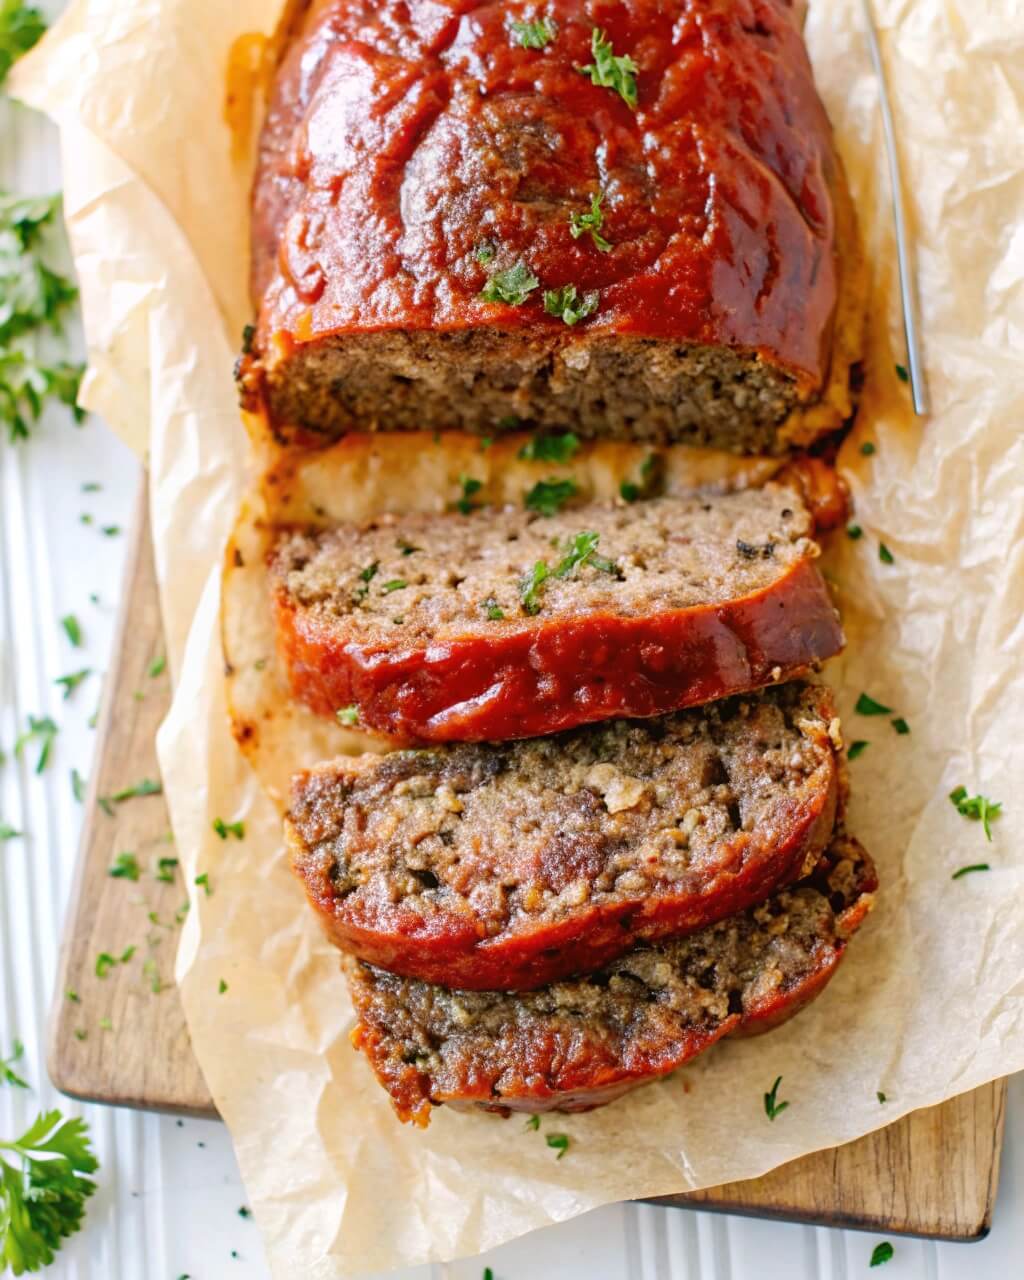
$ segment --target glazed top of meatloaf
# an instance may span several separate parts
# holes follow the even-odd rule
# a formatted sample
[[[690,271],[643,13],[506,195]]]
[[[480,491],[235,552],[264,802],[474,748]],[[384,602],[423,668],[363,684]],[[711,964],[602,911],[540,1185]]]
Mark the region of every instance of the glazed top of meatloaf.
[[[764,356],[794,376],[802,396],[820,388],[827,372],[829,329],[837,294],[832,187],[836,171],[830,128],[816,91],[799,27],[799,8],[788,0],[634,0],[596,5],[550,0],[543,6],[503,0],[318,0],[280,68],[261,144],[254,194],[252,288],[259,311],[255,353],[344,333],[477,328],[563,330],[562,318],[545,313],[544,292],[574,285],[580,299],[597,290],[600,304],[579,329],[739,347]],[[483,299],[488,280],[520,264],[538,282],[520,306]]]
[[[624,1082],[638,1083],[673,1070],[728,1032],[764,1030],[797,1011],[828,979],[847,941],[871,906],[877,880],[871,860],[856,840],[839,832],[810,877],[757,906],[684,938],[637,948],[596,973],[525,993],[454,991],[393,975],[351,959],[344,962],[361,1022],[357,1037],[402,1117],[426,1122],[429,1103],[466,1101],[498,1106],[548,1102],[594,1105]]]
[[[351,623],[350,639],[365,645],[440,643],[459,636],[479,634],[494,638],[535,618],[538,623],[601,612],[627,618],[738,599],[770,587],[801,561],[818,554],[809,514],[795,491],[772,483],[762,489],[704,498],[660,498],[629,505],[593,504],[548,516],[513,508],[466,515],[383,517],[366,526],[344,526],[311,535],[290,534],[279,543],[271,570],[277,591],[325,625]]]

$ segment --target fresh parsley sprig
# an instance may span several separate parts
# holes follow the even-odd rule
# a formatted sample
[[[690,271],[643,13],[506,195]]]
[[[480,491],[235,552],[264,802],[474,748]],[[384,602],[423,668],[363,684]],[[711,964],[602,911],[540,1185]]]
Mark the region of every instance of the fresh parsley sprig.
[[[99,1166],[91,1150],[87,1126],[80,1118],[64,1119],[60,1111],[54,1110],[41,1114],[19,1138],[9,1142],[0,1141],[0,1263],[8,1266],[16,1277],[51,1264],[64,1239],[80,1230],[86,1202],[96,1189],[91,1176]]]
[[[28,1083],[14,1070],[13,1064],[21,1059],[24,1053],[24,1047],[20,1040],[14,1039],[12,1047],[12,1051],[8,1058],[0,1058],[0,1082],[22,1089],[29,1089]]]

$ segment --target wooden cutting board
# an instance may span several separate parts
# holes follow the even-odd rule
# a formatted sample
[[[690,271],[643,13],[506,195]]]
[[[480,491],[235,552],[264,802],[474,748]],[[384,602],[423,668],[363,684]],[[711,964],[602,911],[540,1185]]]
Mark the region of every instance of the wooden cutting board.
[[[100,742],[90,784],[78,864],[65,929],[51,1024],[48,1070],[55,1087],[77,1099],[197,1116],[217,1116],[194,1055],[172,975],[178,931],[174,917],[187,897],[178,871],[164,884],[151,875],[160,858],[174,857],[165,802],[159,794],[100,804],[144,779],[159,778],[154,739],[171,697],[167,673],[159,671],[163,648],[152,548],[143,494],[137,509],[117,637],[99,722]],[[889,1127],[847,1145],[807,1156],[757,1179],[664,1199],[663,1203],[811,1223],[956,1240],[976,1240],[988,1233],[996,1191],[1004,1123],[1005,1081],[997,1081],[931,1109],[915,1112]],[[133,853],[144,872],[138,881],[109,875],[120,853]],[[102,979],[95,971],[100,952],[119,960]]]

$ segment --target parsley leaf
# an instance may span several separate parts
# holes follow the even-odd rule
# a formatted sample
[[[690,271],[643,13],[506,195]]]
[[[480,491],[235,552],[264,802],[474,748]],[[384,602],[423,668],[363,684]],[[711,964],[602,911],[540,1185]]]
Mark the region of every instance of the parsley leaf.
[[[61,624],[72,646],[77,648],[82,647],[83,641],[81,627],[75,615],[69,614],[60,619]]]
[[[897,363],[895,366],[895,371],[899,380],[904,383],[909,382],[909,375],[907,369],[903,366]]]
[[[105,952],[101,952],[97,954],[95,965],[95,973],[98,978],[105,979],[109,973],[117,964],[117,959],[109,953]]]
[[[545,1136],[546,1145],[552,1149],[557,1150],[558,1154],[556,1159],[561,1159],[570,1147],[570,1140],[567,1134],[560,1133],[550,1133]]]
[[[71,769],[71,786],[74,799],[79,803],[83,803],[86,793],[87,781],[79,772],[76,767]]]
[[[197,887],[202,887],[206,896],[209,897],[212,893],[212,889],[210,885],[208,872],[196,876],[194,882]]]
[[[535,49],[543,49],[554,40],[558,30],[552,20],[544,18],[531,22],[513,20],[510,25],[512,30],[522,48]]]
[[[789,1106],[789,1101],[777,1102],[777,1092],[783,1076],[779,1076],[775,1080],[770,1091],[764,1094],[764,1107],[767,1116],[771,1122]]]
[[[218,817],[212,821],[212,829],[222,840],[226,840],[230,834],[240,840],[244,839],[245,831],[243,821],[238,821],[231,823],[226,823],[222,818]]]
[[[885,1093],[881,1091],[876,1091],[876,1098],[880,1104],[885,1104],[887,1101],[887,1097]]]
[[[111,817],[114,812],[114,805],[122,803],[130,799],[162,794],[162,786],[160,782],[145,778],[139,782],[110,795],[98,797],[98,805]]]
[[[218,984],[218,994],[224,994],[228,989],[228,985],[225,980],[221,978]]]
[[[397,578],[384,583],[381,588],[381,594],[390,594],[396,591],[406,589],[408,585],[407,581],[403,579]]]
[[[989,822],[1001,816],[1002,802],[993,802],[983,795],[968,796],[965,786],[958,786],[949,794],[949,798],[961,815],[973,820],[982,822],[986,838],[990,843],[992,838]]]
[[[85,668],[58,678],[53,682],[63,688],[63,700],[67,701],[73,694],[80,684],[92,674],[92,668]]]
[[[457,509],[464,515],[469,515],[477,506],[471,501],[472,497],[483,488],[483,481],[464,474],[459,476],[459,483],[462,489],[462,496],[455,504]]]
[[[19,1060],[24,1055],[24,1048],[20,1040],[14,1039],[12,1047],[12,1052],[7,1059],[0,1058],[0,1080],[14,1087],[29,1089],[27,1082],[14,1071],[12,1064]]]
[[[594,314],[599,306],[599,295],[597,291],[589,291],[580,297],[575,285],[569,284],[554,290],[544,290],[544,309],[547,314],[561,318],[566,325],[572,326]]]
[[[561,480],[550,478],[534,485],[524,497],[524,504],[526,508],[548,517],[555,515],[567,501],[577,494],[578,488],[574,481],[567,479]]]
[[[891,724],[898,735],[908,735],[911,731],[908,723],[903,717],[897,717],[891,720]]]
[[[34,771],[39,774],[45,770],[49,761],[54,741],[59,727],[48,717],[39,718],[29,715],[27,730],[16,739],[14,750],[15,756],[21,757],[25,747],[34,741],[39,743],[40,751]]]
[[[589,563],[595,569],[620,577],[622,573],[614,562],[595,554],[600,535],[594,532],[584,531],[567,540],[565,556],[554,571],[554,576],[562,580],[571,575],[577,568]]]
[[[480,295],[484,301],[515,306],[523,305],[531,292],[538,288],[540,283],[538,279],[521,259],[511,268],[498,272],[489,279]]]
[[[850,744],[847,753],[848,760],[852,761],[859,757],[866,750],[870,743],[865,740],[857,740]]]
[[[493,597],[491,597],[484,601],[481,607],[485,610],[487,618],[492,621],[503,620],[505,616],[504,612]]]
[[[596,27],[592,29],[591,48],[593,63],[580,68],[581,72],[589,75],[593,84],[615,90],[632,110],[636,110],[638,99],[636,75],[639,68],[629,55],[614,56],[612,45],[607,39],[603,31]]]
[[[862,455],[867,457],[872,456],[876,451],[876,445],[868,440],[861,445],[859,450]]]
[[[854,540],[858,540],[862,537],[863,531],[859,525],[855,524],[849,524],[846,529],[846,533],[849,539]]]
[[[155,879],[160,882],[165,883],[173,883],[175,878],[174,873],[178,865],[178,857],[162,857],[158,859],[157,870],[155,874]]]
[[[567,432],[563,434],[545,435],[536,435],[519,450],[517,455],[520,460],[554,462],[563,464],[568,462],[580,448],[580,440],[573,432]]]
[[[884,705],[862,692],[859,696],[855,708],[855,713],[866,716],[890,715],[893,709]]]
[[[358,724],[360,715],[358,707],[354,704],[338,709],[336,713],[336,717],[340,724],[350,727]]]
[[[96,1188],[89,1176],[99,1167],[90,1149],[87,1125],[80,1118],[65,1120],[57,1109],[40,1115],[18,1139],[0,1143],[0,1259],[9,1264],[15,1275],[51,1264],[64,1239],[80,1230],[86,1201]],[[13,1160],[8,1162],[4,1153],[9,1153]]]
[[[521,602],[524,612],[531,616],[538,614],[541,606],[538,596],[539,589],[550,575],[550,571],[545,561],[539,560],[521,584],[520,589]]]
[[[113,878],[123,878],[136,882],[140,879],[141,872],[136,855],[132,852],[122,852],[117,855],[114,864],[108,869],[108,875]]]
[[[166,668],[166,656],[162,655],[152,661],[148,669],[148,674],[150,678],[156,678],[163,674]]]
[[[594,245],[602,252],[610,252],[613,245],[599,233],[603,225],[603,212],[601,208],[604,197],[604,192],[597,192],[591,197],[590,212],[581,213],[577,211],[570,212],[570,232],[574,240],[589,232]]]
[[[0,821],[0,843],[15,839],[21,838],[23,833],[17,830],[5,822]]]
[[[354,602],[358,604],[365,600],[369,593],[369,585],[378,572],[379,562],[375,561],[360,571],[359,578],[361,584],[354,593],[353,598]]]
[[[538,1131],[540,1126],[540,1114],[531,1115],[525,1122],[524,1127],[529,1130]]]
[[[878,552],[880,561],[885,564],[890,565],[895,562],[893,554],[885,544],[880,542]]]
[[[872,1252],[869,1266],[872,1267],[881,1265],[892,1259],[894,1255],[894,1247],[889,1241],[884,1241],[875,1246]]]

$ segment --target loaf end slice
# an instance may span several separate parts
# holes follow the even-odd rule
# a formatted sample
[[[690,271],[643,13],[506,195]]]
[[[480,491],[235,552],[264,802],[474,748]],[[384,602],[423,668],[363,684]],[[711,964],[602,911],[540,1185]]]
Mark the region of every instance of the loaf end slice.
[[[752,1035],[781,1024],[821,993],[835,971],[851,938],[872,906],[877,880],[872,861],[855,839],[839,833],[810,876],[759,905],[683,939],[634,950],[597,973],[527,993],[453,991],[392,975],[348,957],[344,963],[358,1019],[352,1042],[366,1055],[401,1119],[426,1125],[433,1106],[473,1107],[504,1114],[513,1111],[583,1111],[609,1103],[635,1087],[662,1078],[728,1035]]]

